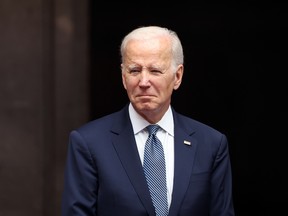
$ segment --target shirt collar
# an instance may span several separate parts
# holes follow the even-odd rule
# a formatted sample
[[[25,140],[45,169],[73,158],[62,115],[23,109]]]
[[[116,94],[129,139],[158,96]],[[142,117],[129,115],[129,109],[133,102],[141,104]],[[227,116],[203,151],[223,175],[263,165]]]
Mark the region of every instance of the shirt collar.
[[[135,135],[141,131],[150,124],[149,122],[144,119],[141,115],[139,115],[133,107],[131,103],[129,105],[129,114],[133,129]],[[173,116],[171,108],[171,106],[170,105],[168,109],[162,118],[157,124],[164,130],[170,134],[172,136],[174,136],[174,125]]]

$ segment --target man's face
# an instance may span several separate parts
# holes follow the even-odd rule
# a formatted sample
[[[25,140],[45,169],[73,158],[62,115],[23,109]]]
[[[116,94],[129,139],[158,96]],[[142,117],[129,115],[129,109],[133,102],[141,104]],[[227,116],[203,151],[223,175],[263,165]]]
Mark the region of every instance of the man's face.
[[[183,73],[183,65],[179,65],[176,69],[172,67],[172,58],[171,47],[167,38],[162,37],[160,38],[155,38],[147,40],[136,41],[130,41],[127,46],[126,52],[122,66],[122,79],[124,87],[133,106],[137,112],[145,116],[146,114],[157,113],[164,114],[170,105],[172,92],[180,87]]]

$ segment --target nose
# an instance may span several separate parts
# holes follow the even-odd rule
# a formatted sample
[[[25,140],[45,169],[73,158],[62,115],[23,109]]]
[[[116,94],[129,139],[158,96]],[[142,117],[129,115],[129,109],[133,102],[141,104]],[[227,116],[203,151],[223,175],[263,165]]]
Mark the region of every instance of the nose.
[[[144,69],[143,69],[141,73],[139,82],[139,86],[149,86],[150,84],[150,75],[149,71],[148,71]]]

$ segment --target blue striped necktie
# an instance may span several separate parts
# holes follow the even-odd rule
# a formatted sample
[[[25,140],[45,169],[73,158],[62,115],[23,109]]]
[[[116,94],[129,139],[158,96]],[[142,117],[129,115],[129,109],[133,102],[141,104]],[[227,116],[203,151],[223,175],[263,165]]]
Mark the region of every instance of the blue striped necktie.
[[[149,125],[147,127],[149,134],[148,138],[145,145],[143,167],[152,200],[153,204],[155,208],[156,216],[167,216],[168,214],[167,188],[166,183],[166,172],[165,159],[164,154],[163,147],[159,139],[157,138],[156,133],[159,128],[159,125]]]

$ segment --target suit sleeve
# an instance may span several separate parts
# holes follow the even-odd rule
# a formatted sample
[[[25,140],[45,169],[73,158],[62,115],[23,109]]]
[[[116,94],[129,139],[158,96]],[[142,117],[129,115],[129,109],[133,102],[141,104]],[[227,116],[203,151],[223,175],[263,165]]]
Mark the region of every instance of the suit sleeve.
[[[62,216],[96,216],[97,184],[97,178],[95,164],[92,158],[87,144],[82,136],[76,131],[72,131],[69,138],[69,143],[68,147],[66,163],[64,175],[64,185],[62,197]]]
[[[232,195],[232,177],[230,160],[227,139],[225,135],[223,135],[218,149],[214,164],[212,177],[211,182],[211,205],[210,216],[234,216],[234,211]]]

